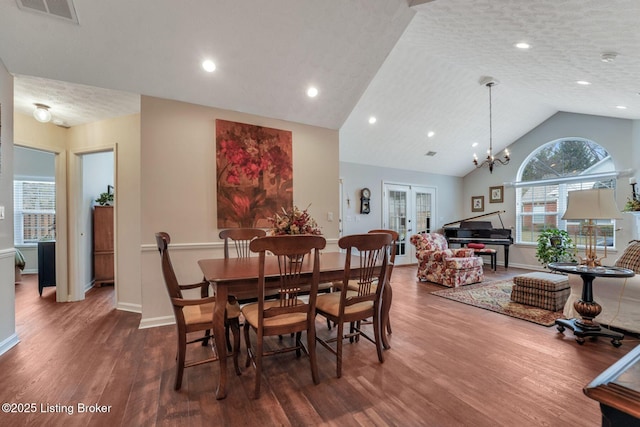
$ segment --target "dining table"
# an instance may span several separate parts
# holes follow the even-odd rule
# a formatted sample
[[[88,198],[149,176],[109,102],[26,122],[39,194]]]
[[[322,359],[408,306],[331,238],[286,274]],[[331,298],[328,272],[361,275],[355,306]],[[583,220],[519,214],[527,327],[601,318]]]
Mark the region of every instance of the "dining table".
[[[227,348],[225,340],[225,307],[229,295],[233,295],[242,300],[248,296],[256,297],[259,269],[259,257],[244,258],[216,258],[199,260],[198,264],[203,273],[205,280],[209,282],[215,292],[216,302],[213,314],[213,335],[218,355],[220,370],[216,392],[216,399],[222,399],[226,398],[227,372]],[[320,283],[339,281],[344,278],[344,269],[346,261],[346,254],[338,252],[324,252],[320,253]],[[392,295],[392,290],[388,281],[383,290],[383,300],[381,308],[381,338],[385,350],[390,348],[385,326],[388,322]],[[279,276],[278,258],[274,256],[267,256],[265,260],[265,277],[275,279]],[[310,278],[313,270],[313,257],[305,257],[301,269],[301,274]],[[360,257],[352,254],[350,266],[351,278],[357,278],[360,266]],[[275,280],[266,280],[266,287],[279,288],[279,283]]]

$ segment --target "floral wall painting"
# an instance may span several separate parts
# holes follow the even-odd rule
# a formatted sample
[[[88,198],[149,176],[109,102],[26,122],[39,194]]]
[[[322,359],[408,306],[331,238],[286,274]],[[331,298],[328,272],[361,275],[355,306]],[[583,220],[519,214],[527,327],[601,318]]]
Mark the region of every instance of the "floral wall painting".
[[[269,227],[268,219],[283,207],[293,206],[292,132],[288,131],[216,119],[217,215],[217,225],[218,229],[242,227]]]

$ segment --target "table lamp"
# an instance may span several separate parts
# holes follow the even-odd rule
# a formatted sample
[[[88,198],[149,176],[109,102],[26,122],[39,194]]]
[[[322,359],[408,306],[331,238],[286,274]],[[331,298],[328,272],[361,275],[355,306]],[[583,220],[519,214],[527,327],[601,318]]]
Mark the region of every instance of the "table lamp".
[[[601,188],[599,189],[577,190],[568,193],[567,209],[562,217],[563,220],[587,220],[587,224],[583,226],[586,230],[585,258],[580,257],[580,263],[590,268],[596,267],[601,265],[601,260],[606,258],[606,239],[604,245],[604,255],[601,259],[597,257],[596,248],[597,226],[593,220],[617,219],[621,218],[620,212],[617,207],[614,196],[614,190],[607,188]]]

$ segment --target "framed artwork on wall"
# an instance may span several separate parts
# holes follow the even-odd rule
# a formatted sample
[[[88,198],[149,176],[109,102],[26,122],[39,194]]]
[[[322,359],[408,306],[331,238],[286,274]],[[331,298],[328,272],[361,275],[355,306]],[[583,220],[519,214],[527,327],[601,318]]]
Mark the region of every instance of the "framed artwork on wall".
[[[293,205],[293,181],[292,132],[259,126],[216,119],[216,167],[217,229],[247,227],[265,228],[269,225],[268,218],[283,208],[291,209]]]
[[[504,200],[504,186],[494,186],[489,188],[490,200],[489,198],[490,203],[502,203]]]
[[[471,203],[472,207],[471,211],[474,212],[483,212],[484,210],[484,196],[472,196],[471,199]]]

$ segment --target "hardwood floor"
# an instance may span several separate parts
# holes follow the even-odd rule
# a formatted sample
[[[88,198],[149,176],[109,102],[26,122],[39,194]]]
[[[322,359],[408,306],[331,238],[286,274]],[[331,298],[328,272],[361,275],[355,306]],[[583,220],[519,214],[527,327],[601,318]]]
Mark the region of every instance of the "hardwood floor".
[[[39,298],[33,275],[16,287],[16,321],[20,343],[0,357],[2,377],[1,403],[36,404],[36,413],[0,413],[0,426],[46,425],[50,426],[257,425],[318,425],[341,426],[376,425],[429,426],[600,426],[599,404],[583,395],[582,387],[638,344],[634,337],[626,337],[621,348],[614,348],[608,340],[590,341],[579,347],[568,330],[563,337],[556,330],[430,295],[439,285],[416,282],[414,265],[394,268],[391,349],[384,352],[385,364],[378,363],[373,344],[363,340],[355,344],[345,344],[342,379],[335,378],[335,360],[323,347],[317,347],[321,383],[313,385],[308,360],[290,353],[264,359],[261,399],[252,399],[254,369],[243,368],[243,376],[235,376],[231,365],[227,400],[216,401],[214,387],[218,366],[209,364],[187,369],[180,392],[173,391],[175,340],[174,326],[138,330],[140,315],[115,310],[112,286],[91,290],[83,302],[56,304],[54,288],[46,288]],[[523,270],[499,268],[497,274],[486,269],[486,282],[512,276]],[[107,406],[107,413],[78,413],[78,404]],[[318,335],[330,334],[323,320],[317,322]],[[194,353],[209,351],[201,346]],[[63,411],[71,406],[73,415]]]

